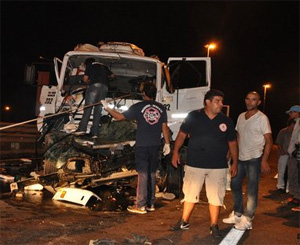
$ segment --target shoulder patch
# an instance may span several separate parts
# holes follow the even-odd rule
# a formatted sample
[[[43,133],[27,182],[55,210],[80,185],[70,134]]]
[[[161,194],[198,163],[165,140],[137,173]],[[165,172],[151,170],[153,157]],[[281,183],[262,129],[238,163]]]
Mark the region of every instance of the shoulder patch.
[[[225,123],[221,123],[219,126],[219,129],[223,132],[225,132],[227,129],[227,125]]]

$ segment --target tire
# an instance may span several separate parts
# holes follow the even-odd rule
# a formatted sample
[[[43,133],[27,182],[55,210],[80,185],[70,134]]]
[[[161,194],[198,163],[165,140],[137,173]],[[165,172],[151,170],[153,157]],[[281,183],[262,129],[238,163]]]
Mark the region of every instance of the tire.
[[[166,191],[175,194],[176,198],[178,198],[182,195],[183,177],[184,173],[183,164],[186,160],[186,148],[187,147],[183,146],[180,151],[181,159],[182,164],[178,165],[178,167],[174,168],[171,162],[172,160],[172,154],[174,146],[174,142],[171,142],[171,153],[168,155],[163,157],[162,160],[162,165],[166,166],[166,181],[165,185],[166,187]],[[165,163],[163,165],[163,160]]]

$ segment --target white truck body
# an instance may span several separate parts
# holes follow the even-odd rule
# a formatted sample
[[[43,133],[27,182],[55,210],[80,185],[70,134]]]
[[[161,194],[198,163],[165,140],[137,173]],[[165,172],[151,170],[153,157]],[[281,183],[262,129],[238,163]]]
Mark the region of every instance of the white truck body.
[[[127,109],[133,104],[143,100],[137,89],[141,82],[150,80],[156,84],[157,90],[156,101],[160,102],[166,107],[168,116],[168,124],[172,132],[172,139],[175,140],[181,124],[188,112],[203,107],[203,99],[206,92],[210,89],[211,83],[211,65],[210,58],[202,57],[169,58],[166,65],[156,58],[148,57],[144,56],[144,51],[133,44],[112,42],[113,43],[102,44],[100,48],[90,45],[85,50],[84,45],[74,51],[70,51],[65,54],[62,61],[56,58],[54,60],[57,83],[50,86],[45,84],[41,90],[41,95],[39,101],[41,110],[39,115],[38,128],[42,128],[43,116],[56,113],[78,107],[80,108],[75,115],[70,115],[70,121],[65,125],[63,130],[70,132],[75,131],[82,116],[84,103],[82,92],[75,93],[71,91],[79,91],[87,86],[82,82],[82,77],[84,73],[82,65],[87,58],[92,57],[97,61],[107,65],[116,76],[114,80],[110,81],[109,93],[107,99],[114,99],[132,93],[130,96],[114,100],[114,107],[121,112]],[[102,115],[107,113],[103,110]]]

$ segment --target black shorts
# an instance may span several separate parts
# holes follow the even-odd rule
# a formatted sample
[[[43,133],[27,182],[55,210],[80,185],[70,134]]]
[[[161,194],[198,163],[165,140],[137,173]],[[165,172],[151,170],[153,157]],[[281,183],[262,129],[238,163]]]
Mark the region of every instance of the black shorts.
[[[157,168],[158,168],[159,154],[159,146],[139,146],[141,147],[136,147],[135,152],[135,156],[136,170],[139,172],[156,172]]]

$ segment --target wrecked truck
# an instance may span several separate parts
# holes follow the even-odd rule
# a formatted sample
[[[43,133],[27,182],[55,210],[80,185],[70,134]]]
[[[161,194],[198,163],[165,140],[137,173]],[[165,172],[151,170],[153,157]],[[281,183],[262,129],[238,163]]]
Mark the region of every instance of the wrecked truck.
[[[204,57],[177,57],[169,58],[166,64],[155,55],[147,57],[142,49],[133,44],[120,42],[100,42],[98,47],[89,44],[77,45],[73,50],[66,53],[62,60],[54,57],[52,68],[47,71],[39,69],[38,63],[27,65],[25,69],[25,83],[30,84],[36,84],[38,88],[38,115],[37,124],[40,134],[39,141],[43,141],[45,145],[45,151],[43,155],[44,174],[33,178],[49,188],[55,193],[62,187],[70,187],[88,190],[101,186],[114,186],[117,191],[125,186],[136,186],[136,174],[134,162],[134,154],[136,123],[129,121],[115,121],[103,109],[98,139],[92,139],[88,134],[76,137],[73,133],[77,128],[83,114],[86,85],[82,82],[85,68],[84,63],[87,58],[92,58],[108,67],[117,76],[109,84],[109,91],[106,99],[110,106],[121,112],[125,111],[133,104],[143,100],[140,88],[144,82],[153,82],[157,88],[156,100],[164,105],[167,111],[168,123],[171,133],[171,148],[176,137],[183,120],[190,111],[203,107],[203,99],[211,84],[211,69],[210,58]],[[164,156],[160,154],[160,164],[157,174],[157,190],[171,192],[178,197],[181,191],[182,177],[182,168],[174,169],[170,163],[171,159],[171,154]],[[184,146],[181,151],[183,159],[185,155]],[[88,127],[89,131],[92,122],[92,115]],[[51,79],[53,73],[56,79]]]

